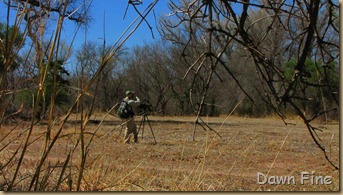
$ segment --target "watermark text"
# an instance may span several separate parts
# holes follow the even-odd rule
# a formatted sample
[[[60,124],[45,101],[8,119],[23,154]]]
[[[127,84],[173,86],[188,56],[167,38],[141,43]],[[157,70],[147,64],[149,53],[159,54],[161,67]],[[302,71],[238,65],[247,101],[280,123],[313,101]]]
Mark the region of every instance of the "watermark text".
[[[277,176],[273,175],[269,176],[260,172],[257,172],[256,179],[257,184],[264,185],[264,184],[277,185],[294,185],[299,183],[300,184],[305,185],[303,184],[316,185],[330,185],[332,182],[332,177],[330,176],[321,175],[317,175],[313,172],[300,172],[300,174],[296,176],[297,175],[291,175]]]

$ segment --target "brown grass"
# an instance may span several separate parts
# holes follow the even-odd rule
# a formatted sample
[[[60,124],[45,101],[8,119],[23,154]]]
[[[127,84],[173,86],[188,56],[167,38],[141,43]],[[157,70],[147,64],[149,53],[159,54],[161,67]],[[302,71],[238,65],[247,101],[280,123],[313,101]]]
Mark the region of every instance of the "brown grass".
[[[285,126],[282,121],[272,118],[257,119],[251,118],[230,117],[223,126],[224,117],[204,118],[222,137],[218,137],[214,132],[206,131],[199,127],[195,136],[196,141],[192,141],[194,124],[194,117],[155,117],[151,116],[150,119],[157,143],[155,144],[150,130],[146,124],[142,140],[142,131],[139,133],[139,144],[123,144],[123,132],[119,125],[120,121],[113,117],[107,117],[102,124],[91,123],[86,127],[86,132],[94,132],[96,128],[100,128],[92,144],[88,156],[82,183],[81,190],[88,191],[209,191],[254,191],[261,190],[284,191],[294,190],[301,191],[339,191],[339,172],[334,170],[325,159],[322,153],[311,139],[304,125],[294,120],[295,126]],[[78,136],[80,124],[71,121],[64,128],[63,132],[48,158],[48,163],[44,167],[43,171],[52,173],[45,189],[52,191],[67,155],[73,148]],[[29,146],[15,190],[23,190],[27,187],[30,176],[35,170],[35,166],[38,162],[43,138],[38,138]],[[322,125],[324,131],[319,133],[323,142],[331,151],[330,156],[337,165],[339,164],[339,131],[338,124]],[[76,147],[59,190],[75,190],[80,158],[79,147]],[[269,172],[269,176],[295,176],[297,184],[293,185],[259,185],[256,181],[257,171],[265,174]],[[308,183],[302,185],[298,182],[300,178],[300,173],[307,171],[316,175],[331,176],[333,182],[329,185],[312,185]],[[19,139],[9,145],[6,151],[0,152],[3,157],[1,164],[5,162],[19,145]],[[35,126],[33,137],[38,137],[44,133],[46,126],[43,124]],[[28,124],[23,123],[20,127],[16,129],[17,133],[24,131]],[[5,177],[10,177],[12,165],[8,170],[3,172]],[[99,122],[103,116],[99,115],[92,118],[93,122]],[[141,119],[137,116],[137,126]],[[10,130],[10,125],[2,129]],[[5,183],[2,176],[0,183]],[[3,130],[2,135],[7,131]]]

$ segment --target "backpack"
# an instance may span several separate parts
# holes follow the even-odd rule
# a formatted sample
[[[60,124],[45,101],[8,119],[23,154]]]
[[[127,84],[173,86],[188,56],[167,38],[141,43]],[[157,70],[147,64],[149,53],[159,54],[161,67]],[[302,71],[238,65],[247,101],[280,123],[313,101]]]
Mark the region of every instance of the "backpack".
[[[121,102],[117,111],[117,115],[122,119],[126,119],[133,116],[134,114],[134,113],[131,106],[129,105],[127,101],[123,100],[121,101],[123,102]]]

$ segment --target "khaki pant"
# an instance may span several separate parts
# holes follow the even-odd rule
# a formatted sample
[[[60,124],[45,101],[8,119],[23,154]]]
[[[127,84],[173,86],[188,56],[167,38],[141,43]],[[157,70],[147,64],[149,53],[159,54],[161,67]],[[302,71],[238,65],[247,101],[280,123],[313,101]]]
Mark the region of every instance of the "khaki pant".
[[[125,134],[124,139],[124,143],[130,143],[130,136],[128,136],[132,133],[134,136],[134,142],[137,143],[138,141],[138,136],[137,127],[134,120],[134,117],[133,117],[129,119],[126,124]]]

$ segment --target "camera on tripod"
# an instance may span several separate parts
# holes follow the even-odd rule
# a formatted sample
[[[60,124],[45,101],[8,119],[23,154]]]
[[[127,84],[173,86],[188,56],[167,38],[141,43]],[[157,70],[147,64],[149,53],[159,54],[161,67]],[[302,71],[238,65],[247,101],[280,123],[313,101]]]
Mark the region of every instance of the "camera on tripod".
[[[149,114],[152,110],[152,105],[147,101],[142,101],[140,105],[137,107],[139,115],[138,113],[138,115],[142,116],[142,118],[140,124],[138,128],[138,134],[141,129],[142,129],[142,138],[143,140],[143,135],[145,124],[146,123],[147,123],[149,127],[151,132],[154,139],[154,143],[156,144],[157,143],[155,137],[154,133],[151,126],[148,116]]]
[[[146,115],[151,113],[152,111],[152,104],[151,106],[150,102],[146,101],[142,101],[142,103],[138,106],[137,110],[138,108],[138,112],[136,112],[140,114],[138,115]]]

